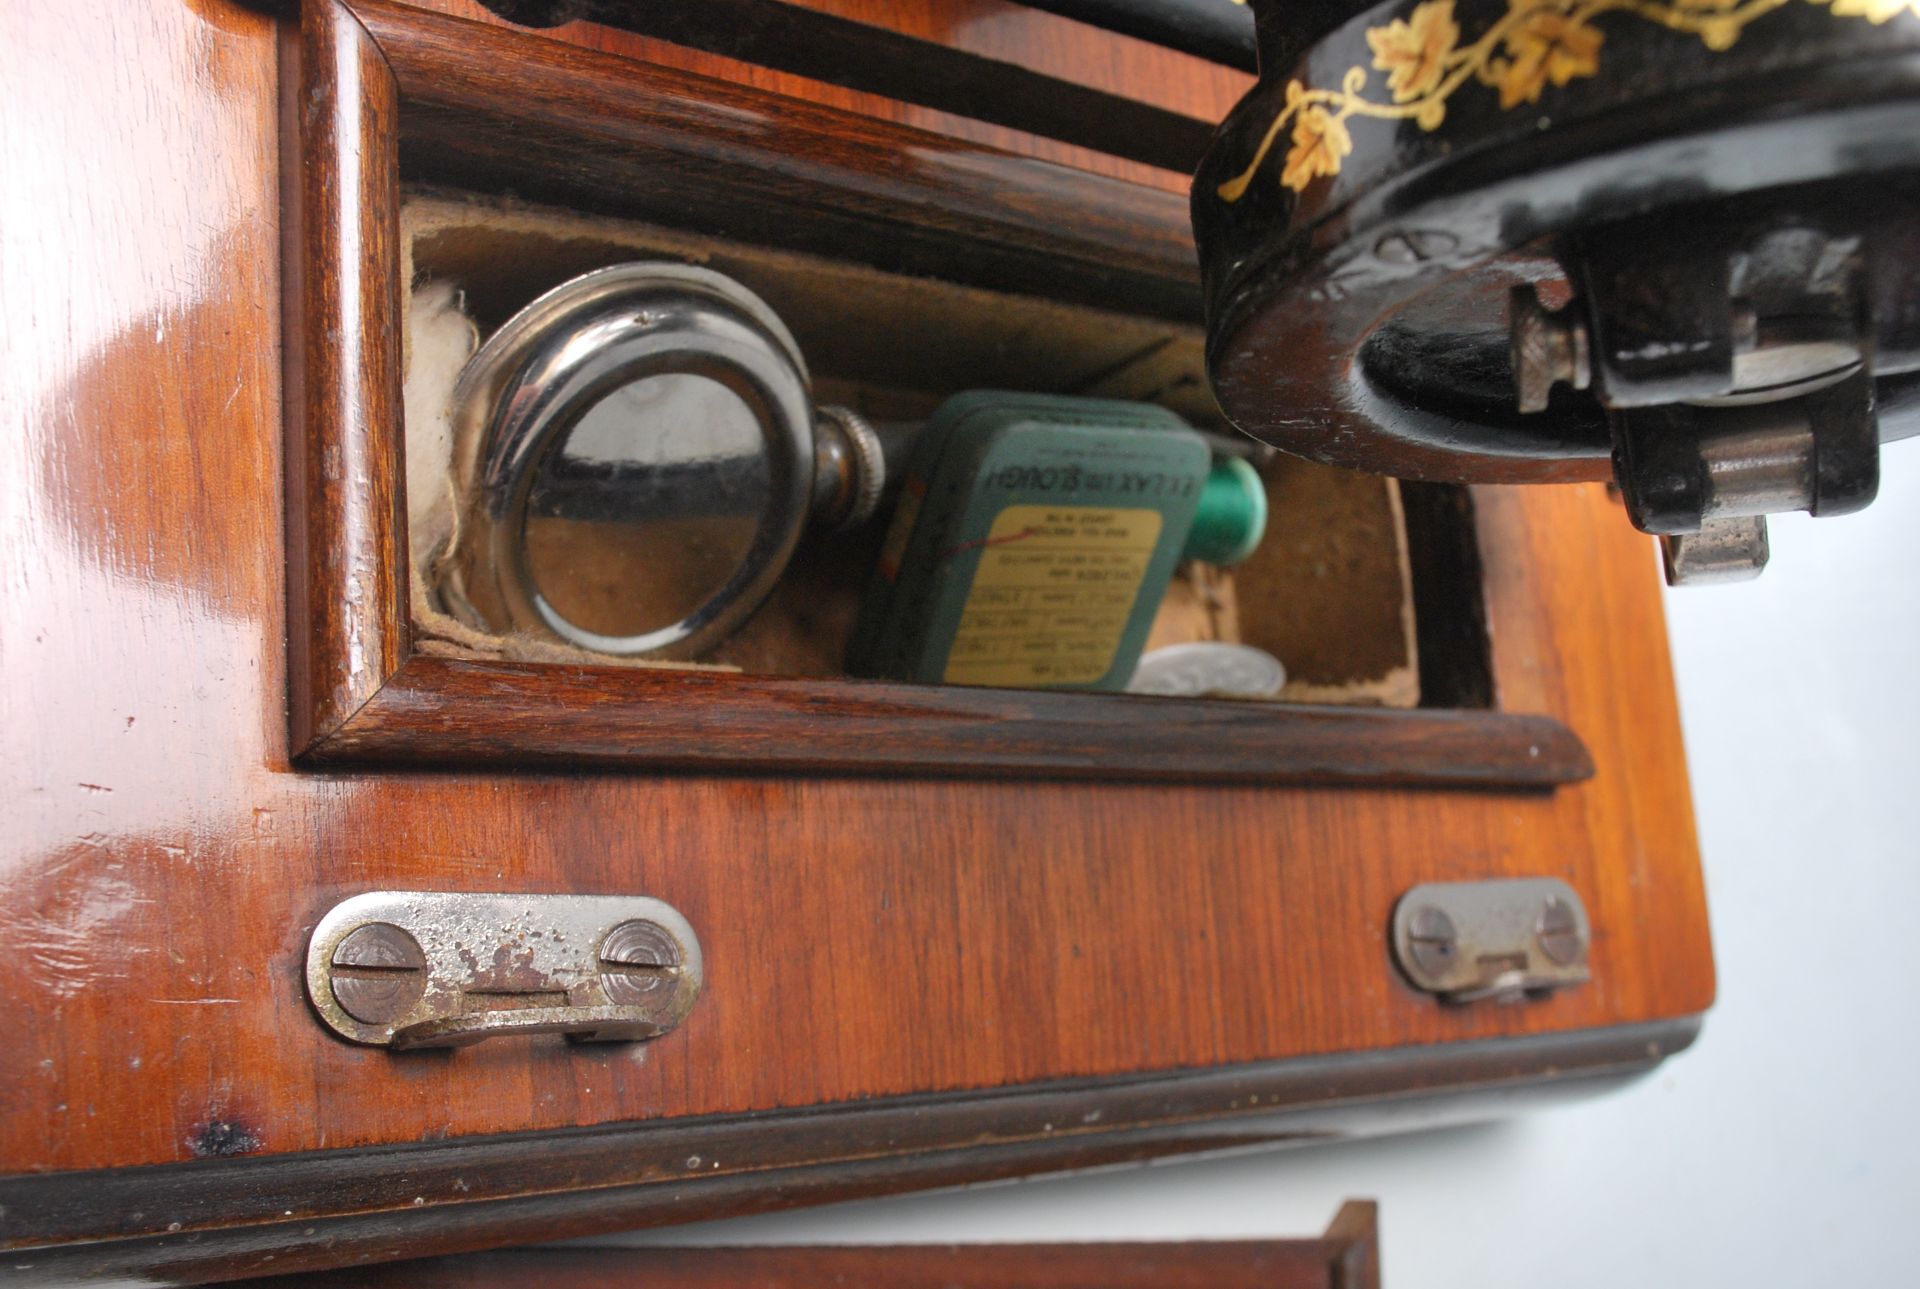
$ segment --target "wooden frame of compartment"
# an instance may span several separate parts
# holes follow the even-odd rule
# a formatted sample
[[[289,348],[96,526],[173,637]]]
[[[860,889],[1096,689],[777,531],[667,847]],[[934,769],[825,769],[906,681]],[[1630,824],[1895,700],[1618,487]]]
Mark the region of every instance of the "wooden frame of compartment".
[[[621,213],[666,216],[806,250],[885,243],[890,268],[936,273],[962,265],[974,283],[1012,287],[1042,272],[1058,297],[1174,318],[1197,317],[1197,282],[1183,201],[1173,195],[662,67],[581,51],[375,0],[306,5],[285,112],[290,695],[292,750],[300,764],[493,763],[1119,777],[1325,783],[1423,783],[1542,788],[1587,778],[1593,763],[1577,735],[1552,717],[1468,708],[1404,712],[961,688],[434,657],[413,649],[402,501],[399,203],[403,150],[434,175],[529,181],[592,210],[618,193]]]

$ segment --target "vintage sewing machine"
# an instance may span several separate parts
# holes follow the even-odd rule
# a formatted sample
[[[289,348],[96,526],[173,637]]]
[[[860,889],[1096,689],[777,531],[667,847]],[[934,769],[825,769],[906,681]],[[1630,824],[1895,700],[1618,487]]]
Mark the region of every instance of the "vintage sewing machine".
[[[1913,425],[1920,342],[1920,11],[1906,0],[1397,0],[1389,4],[952,0],[158,2],[11,5],[4,34],[5,780],[0,1245],[24,1277],[192,1281],[331,1267],[1056,1170],[1440,1123],[1618,1083],[1688,1045],[1713,998],[1711,950],[1652,542],[1678,582],[1753,574],[1764,562],[1766,513],[1843,513],[1873,499],[1881,443]]]

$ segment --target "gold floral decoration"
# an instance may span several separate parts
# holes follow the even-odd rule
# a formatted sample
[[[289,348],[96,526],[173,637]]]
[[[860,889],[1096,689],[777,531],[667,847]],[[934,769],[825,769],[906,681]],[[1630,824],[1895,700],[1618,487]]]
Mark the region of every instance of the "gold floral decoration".
[[[1352,151],[1351,135],[1343,119],[1332,114],[1323,106],[1311,103],[1297,114],[1292,144],[1282,174],[1282,182],[1297,190],[1303,189],[1316,176],[1337,174],[1341,167],[1342,159]]]
[[[1577,78],[1596,74],[1604,34],[1590,23],[1549,8],[1537,8],[1528,12],[1505,41],[1510,54],[1493,68],[1503,109],[1511,109],[1519,104],[1536,102],[1549,79],[1558,88]]]
[[[1217,188],[1223,200],[1238,201],[1260,170],[1285,128],[1293,127],[1279,182],[1288,189],[1302,193],[1316,178],[1336,176],[1353,147],[1349,119],[1411,120],[1429,132],[1443,124],[1448,100],[1471,80],[1497,92],[1503,110],[1538,102],[1547,85],[1561,87],[1599,72],[1604,33],[1594,20],[1609,13],[1625,13],[1700,39],[1711,51],[1730,49],[1748,23],[1795,0],[1508,0],[1508,10],[1474,41],[1463,45],[1453,0],[1422,0],[1408,15],[1365,31],[1374,71],[1385,72],[1388,101],[1366,96],[1369,68],[1349,67],[1337,89],[1310,87],[1297,79],[1288,83],[1283,108],[1267,130],[1246,170]],[[1834,15],[1884,23],[1905,12],[1920,18],[1920,0],[1806,0],[1830,7]]]
[[[1832,10],[1835,15],[1846,17],[1864,17],[1874,24],[1883,24],[1904,12],[1920,16],[1920,0],[1832,0]],[[1826,0],[1813,0],[1815,4]]]
[[[1388,87],[1396,104],[1422,98],[1438,85],[1446,69],[1446,60],[1458,43],[1459,28],[1453,17],[1453,0],[1430,0],[1417,6],[1407,20],[1396,19],[1385,26],[1368,30],[1365,37],[1374,54],[1374,67],[1388,72]]]

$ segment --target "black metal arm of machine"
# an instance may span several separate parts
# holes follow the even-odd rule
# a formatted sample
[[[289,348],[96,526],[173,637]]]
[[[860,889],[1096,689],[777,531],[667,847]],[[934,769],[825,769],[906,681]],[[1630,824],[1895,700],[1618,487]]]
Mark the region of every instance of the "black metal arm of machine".
[[[1241,428],[1285,451],[1357,468],[1434,481],[1545,482],[1612,479],[1638,527],[1661,536],[1675,582],[1754,576],[1767,560],[1765,515],[1797,509],[1830,516],[1865,507],[1878,488],[1880,445],[1920,429],[1920,11],[1795,0],[1709,6],[1682,0],[1393,0],[1370,7],[1311,0],[1255,0],[1262,56],[1262,81],[1227,118],[1197,175],[1191,199],[1209,317],[1209,372],[1222,407]]]

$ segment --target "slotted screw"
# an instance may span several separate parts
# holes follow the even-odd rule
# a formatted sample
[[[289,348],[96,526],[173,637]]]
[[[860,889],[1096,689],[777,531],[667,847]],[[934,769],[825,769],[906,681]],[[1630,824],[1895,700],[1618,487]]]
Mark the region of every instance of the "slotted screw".
[[[602,986],[610,1003],[618,1005],[634,1005],[650,1001],[653,994],[664,986],[670,987],[680,974],[681,949],[677,940],[660,925],[644,920],[635,920],[616,925],[603,939],[599,949]]]
[[[1408,950],[1413,966],[1430,979],[1440,980],[1453,967],[1458,949],[1457,931],[1450,917],[1442,910],[1433,906],[1422,906],[1414,911],[1408,923]]]
[[[335,999],[347,1013],[365,1024],[387,1024],[404,1016],[424,995],[428,977],[424,955],[416,939],[402,928],[386,923],[372,923],[359,927],[338,943],[332,956],[331,987]]]
[[[1543,906],[1535,927],[1537,941],[1543,953],[1557,965],[1568,966],[1575,962],[1583,951],[1584,945],[1577,919],[1571,907],[1557,897],[1548,899]]]

